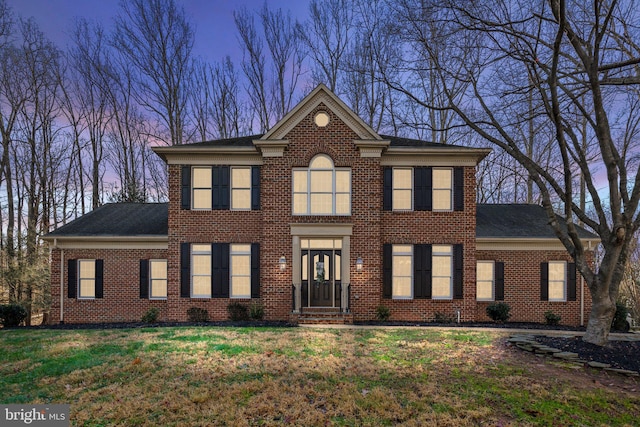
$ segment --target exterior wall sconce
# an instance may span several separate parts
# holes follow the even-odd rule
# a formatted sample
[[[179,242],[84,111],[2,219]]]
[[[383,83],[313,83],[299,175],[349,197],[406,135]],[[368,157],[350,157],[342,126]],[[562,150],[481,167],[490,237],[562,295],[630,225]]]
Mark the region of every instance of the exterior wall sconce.
[[[362,272],[363,268],[363,259],[360,257],[358,257],[356,261],[356,269],[358,272]]]
[[[279,262],[280,271],[284,271],[286,267],[286,259],[284,255],[280,257]]]

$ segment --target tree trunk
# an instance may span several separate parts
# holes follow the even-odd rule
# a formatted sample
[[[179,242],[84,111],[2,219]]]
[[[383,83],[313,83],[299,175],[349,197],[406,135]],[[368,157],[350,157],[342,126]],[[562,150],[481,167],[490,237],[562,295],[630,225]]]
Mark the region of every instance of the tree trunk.
[[[592,295],[592,307],[585,335],[584,334],[583,340],[587,342],[601,346],[608,344],[608,336],[611,328],[612,322],[616,309],[615,301],[613,301],[607,296],[596,297]]]

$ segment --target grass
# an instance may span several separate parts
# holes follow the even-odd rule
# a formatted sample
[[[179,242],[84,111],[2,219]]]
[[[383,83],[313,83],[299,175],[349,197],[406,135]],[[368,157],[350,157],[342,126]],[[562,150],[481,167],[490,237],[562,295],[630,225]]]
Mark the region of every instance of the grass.
[[[504,334],[495,332],[427,329],[341,329],[181,328],[177,327],[98,331],[92,330],[0,330],[0,403],[71,403],[72,425],[104,426],[111,425],[325,425],[350,426],[373,425],[515,425],[634,425],[640,412],[640,396],[578,379],[589,374],[566,367],[544,364],[532,357],[524,359],[502,345]]]

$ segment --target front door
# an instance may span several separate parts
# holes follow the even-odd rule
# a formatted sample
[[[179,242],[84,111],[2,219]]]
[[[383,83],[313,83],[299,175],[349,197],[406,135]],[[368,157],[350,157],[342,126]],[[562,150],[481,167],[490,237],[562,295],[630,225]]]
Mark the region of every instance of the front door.
[[[318,307],[334,307],[336,298],[339,298],[340,272],[340,260],[341,258],[339,250],[304,250],[302,257],[302,264],[303,306]]]

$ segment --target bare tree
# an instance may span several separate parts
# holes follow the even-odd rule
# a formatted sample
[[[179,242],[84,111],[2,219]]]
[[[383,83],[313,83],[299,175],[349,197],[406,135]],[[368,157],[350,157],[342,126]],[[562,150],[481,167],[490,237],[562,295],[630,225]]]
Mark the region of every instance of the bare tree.
[[[306,45],[308,56],[312,62],[312,85],[315,86],[320,83],[326,84],[332,92],[339,93],[343,89],[340,85],[341,81],[340,76],[341,70],[345,68],[344,59],[350,42],[350,38],[353,26],[353,16],[354,12],[351,4],[346,0],[312,0],[309,6],[309,20],[296,26],[299,37]]]
[[[305,56],[300,38],[295,30],[295,26],[292,20],[290,12],[284,13],[282,9],[270,10],[266,2],[260,11],[260,16],[264,32],[264,38],[270,54],[272,63],[272,68],[274,76],[271,88],[272,108],[275,114],[275,120],[282,118],[291,108],[302,71],[302,62]]]
[[[401,24],[407,55],[403,64],[402,76],[406,79],[420,79],[424,70],[417,67],[418,59],[426,56],[435,63],[432,71],[443,84],[443,90],[449,102],[446,107],[457,114],[462,121],[479,135],[513,157],[526,171],[539,190],[541,199],[556,234],[571,255],[590,289],[593,304],[584,340],[600,345],[606,344],[631,240],[639,227],[640,175],[638,170],[637,141],[624,139],[625,127],[619,128],[615,124],[637,122],[637,111],[614,108],[614,101],[637,98],[637,88],[640,83],[640,47],[637,27],[630,25],[640,18],[637,3],[626,1],[565,2],[561,0],[515,1],[482,1],[470,3],[403,0],[394,4],[395,17]],[[554,154],[558,156],[559,168],[546,169],[525,151],[513,132],[519,124],[537,117],[544,118],[544,125],[553,136]],[[574,222],[576,218],[601,236],[603,255],[598,266],[592,266]],[[428,23],[439,26],[447,57],[434,54],[432,45],[422,30]],[[437,108],[429,100],[411,90],[399,79],[390,79],[386,82],[411,100],[430,108]],[[445,84],[449,78],[470,84],[464,98],[455,99]],[[576,187],[582,176],[593,211],[581,208]],[[597,149],[597,158],[584,151],[583,122]],[[562,228],[555,218],[554,202],[568,221],[566,229]],[[598,176],[593,172],[602,169],[607,185],[606,192],[599,191]],[[528,101],[532,96],[535,101],[534,109],[529,107]],[[433,8],[430,13],[424,14],[427,7]]]
[[[92,210],[101,205],[102,199],[102,183],[105,171],[104,158],[104,142],[106,129],[111,119],[109,104],[111,86],[109,78],[109,63],[108,59],[110,55],[107,37],[102,27],[98,24],[90,24],[87,20],[77,19],[72,34],[74,44],[68,56],[71,67],[63,87],[65,115],[71,126],[78,170],[77,178],[80,184],[82,213],[85,214],[85,173],[91,184],[91,192]],[[86,172],[84,165],[86,159],[89,164]]]
[[[267,84],[265,58],[263,41],[258,34],[255,24],[253,16],[246,7],[234,12],[234,18],[237,29],[239,33],[239,39],[243,52],[242,69],[247,80],[247,85],[246,90],[252,109],[257,116],[259,124],[259,132],[266,132],[269,128],[271,123],[272,115],[267,98]]]
[[[184,143],[188,113],[187,108],[188,90],[192,63],[191,56],[194,39],[193,29],[182,8],[178,7],[174,0],[129,0],[121,2],[121,13],[116,19],[115,31],[113,39],[114,46],[120,54],[124,56],[131,66],[133,78],[135,82],[134,93],[137,102],[158,118],[168,132],[167,136],[153,135],[173,145]]]
[[[213,118],[215,124],[216,134],[218,138],[230,138],[239,136],[243,132],[248,131],[246,115],[244,114],[240,97],[239,77],[229,56],[228,56],[220,63],[215,64],[210,70],[210,77],[212,93],[212,101],[211,105]]]

